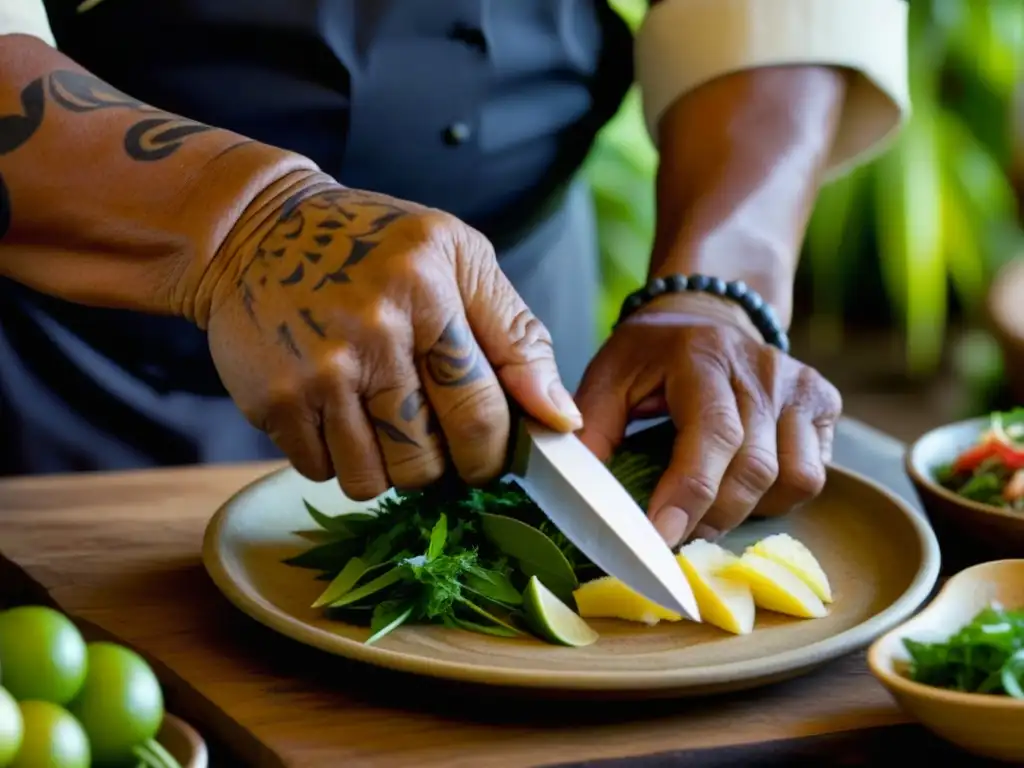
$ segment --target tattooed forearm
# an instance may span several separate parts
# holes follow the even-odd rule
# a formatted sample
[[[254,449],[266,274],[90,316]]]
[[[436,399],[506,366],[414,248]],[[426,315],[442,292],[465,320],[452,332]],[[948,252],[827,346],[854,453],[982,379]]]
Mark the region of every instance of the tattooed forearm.
[[[481,352],[466,321],[461,318],[453,318],[444,329],[439,339],[426,355],[425,368],[432,381],[440,386],[447,387],[465,386],[481,378],[484,372],[481,362]]]
[[[45,105],[45,96],[42,78],[30,82],[20,93],[21,114],[0,116],[0,156],[13,152],[25,143],[35,134],[43,120]],[[0,175],[0,240],[4,237],[9,229],[11,218],[11,204],[9,191],[2,175]]]
[[[251,319],[257,323],[257,303],[269,300],[268,292],[282,290],[314,294],[352,281],[351,272],[380,245],[385,228],[406,214],[405,209],[359,191],[339,188],[305,196],[299,195],[286,202],[273,225],[259,242],[253,254],[242,270],[237,286]],[[301,326],[322,340],[330,335],[330,317],[314,315],[310,308],[298,308],[296,317],[285,319],[297,328]]]
[[[193,135],[214,130],[211,126],[168,114],[128,96],[99,79],[89,74],[65,70],[57,70],[49,75],[48,80],[50,94],[54,101],[67,110],[79,113],[85,113],[114,108],[124,108],[146,115],[160,115],[153,117],[146,117],[131,125],[125,134],[123,143],[126,154],[134,160],[142,162],[152,162],[167,158],[183,146],[186,140]]]

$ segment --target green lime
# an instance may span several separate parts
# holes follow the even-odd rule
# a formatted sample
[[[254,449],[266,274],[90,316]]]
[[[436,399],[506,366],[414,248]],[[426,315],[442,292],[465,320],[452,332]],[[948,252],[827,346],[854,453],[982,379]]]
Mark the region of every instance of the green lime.
[[[158,679],[143,658],[129,649],[112,643],[99,642],[88,645],[88,677],[80,693],[70,705],[70,710],[80,720],[89,738],[94,759],[98,764],[115,763],[131,759],[133,748],[153,738],[159,730],[164,714],[163,696]]]
[[[3,686],[19,701],[40,700],[62,705],[67,704],[78,692],[86,676],[86,646],[81,634],[72,622],[62,614],[44,606],[25,606],[11,609],[0,613],[0,659],[4,672]]]
[[[528,622],[535,632],[552,643],[576,647],[591,645],[598,640],[599,636],[582,618],[562,602],[535,576],[531,576],[523,595],[523,609]]]
[[[24,736],[20,750],[10,768],[90,768],[90,745],[82,726],[67,710],[51,702],[43,701],[21,701],[20,710],[24,725]]]
[[[23,722],[21,713],[17,703],[11,694],[5,689],[0,686],[0,768],[5,768],[11,764],[21,745],[23,737]]]

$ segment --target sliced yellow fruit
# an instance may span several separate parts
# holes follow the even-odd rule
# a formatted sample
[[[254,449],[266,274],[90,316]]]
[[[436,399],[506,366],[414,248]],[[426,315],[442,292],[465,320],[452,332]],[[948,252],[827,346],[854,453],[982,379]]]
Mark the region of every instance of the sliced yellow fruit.
[[[532,628],[551,643],[574,647],[582,647],[593,644],[600,636],[578,615],[562,602],[534,575],[530,579],[523,594],[523,609]]]
[[[654,625],[662,620],[671,621],[680,621],[682,616],[662,607],[637,593],[616,578],[610,576],[606,576],[584,583],[572,593],[579,613],[582,618],[614,618]]]
[[[677,559],[693,590],[702,620],[728,632],[741,635],[750,633],[753,629],[755,616],[755,603],[750,586],[744,581],[722,575],[723,571],[739,559],[734,554],[716,544],[699,539],[682,547],[678,554]]]
[[[823,603],[829,603],[833,601],[832,593],[828,577],[818,561],[809,549],[801,542],[786,533],[778,533],[767,537],[749,547],[748,551],[774,561],[787,568],[804,581]]]
[[[751,551],[747,551],[735,562],[725,568],[721,575],[739,579],[749,584],[755,604],[759,608],[801,618],[820,618],[826,616],[828,612],[823,602],[803,580],[785,566]]]

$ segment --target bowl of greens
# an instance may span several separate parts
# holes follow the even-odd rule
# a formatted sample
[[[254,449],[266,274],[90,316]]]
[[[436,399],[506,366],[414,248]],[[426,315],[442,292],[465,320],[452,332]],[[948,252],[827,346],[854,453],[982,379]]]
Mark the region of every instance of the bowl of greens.
[[[889,691],[903,709],[936,735],[972,753],[1016,764],[1024,763],[1024,649],[1024,559],[987,562],[964,570],[950,579],[927,608],[908,621],[885,634],[870,647],[867,660],[872,673]]]
[[[995,557],[1014,557],[1024,552],[1024,407],[942,426],[927,433],[910,446],[905,457],[906,469],[932,522],[941,543],[952,551],[981,550],[986,560]]]

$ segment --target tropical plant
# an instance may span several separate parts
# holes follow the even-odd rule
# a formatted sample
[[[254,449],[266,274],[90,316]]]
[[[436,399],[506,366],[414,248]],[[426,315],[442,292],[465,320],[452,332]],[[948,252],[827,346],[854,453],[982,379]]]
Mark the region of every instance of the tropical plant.
[[[818,342],[830,344],[839,342],[851,296],[864,301],[865,272],[879,270],[884,302],[905,332],[907,369],[912,374],[930,373],[940,361],[949,308],[954,301],[969,319],[976,317],[992,274],[1007,258],[1022,251],[1016,203],[1008,175],[1011,151],[1008,116],[1024,56],[1024,3],[1019,0],[914,0],[910,5],[910,74],[913,115],[898,141],[885,155],[823,189],[809,227],[802,269],[809,278]],[[604,284],[602,323],[606,330],[623,296],[643,281],[653,233],[653,178],[657,157],[643,126],[638,94],[631,91],[617,116],[600,135],[587,167],[599,216]],[[645,0],[612,0],[612,4],[635,29],[647,8]]]

